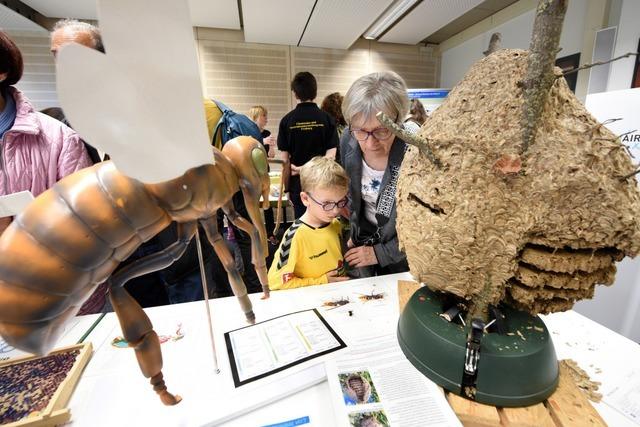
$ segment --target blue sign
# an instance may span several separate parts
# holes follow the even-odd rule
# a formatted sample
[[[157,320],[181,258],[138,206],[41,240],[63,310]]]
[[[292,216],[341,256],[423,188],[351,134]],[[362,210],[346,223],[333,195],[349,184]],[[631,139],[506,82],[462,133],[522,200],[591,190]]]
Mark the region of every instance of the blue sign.
[[[409,98],[427,99],[436,98],[445,98],[449,94],[450,90],[446,89],[409,89],[408,92]]]

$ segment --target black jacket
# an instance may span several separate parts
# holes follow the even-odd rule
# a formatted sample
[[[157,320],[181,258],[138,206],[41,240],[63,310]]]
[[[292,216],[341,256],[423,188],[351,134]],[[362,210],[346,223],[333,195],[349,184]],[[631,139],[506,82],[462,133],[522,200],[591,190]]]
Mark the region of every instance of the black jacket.
[[[163,270],[164,278],[170,285],[178,284],[186,277],[192,274],[200,269],[200,267],[197,253],[196,240],[195,236],[188,245],[182,257]],[[177,227],[177,223],[173,222],[163,230],[154,238],[162,249],[165,249],[178,240]],[[213,248],[209,242],[204,230],[198,225],[199,234],[202,247],[203,261],[205,265],[215,254]],[[219,232],[222,233],[221,221],[219,221]]]

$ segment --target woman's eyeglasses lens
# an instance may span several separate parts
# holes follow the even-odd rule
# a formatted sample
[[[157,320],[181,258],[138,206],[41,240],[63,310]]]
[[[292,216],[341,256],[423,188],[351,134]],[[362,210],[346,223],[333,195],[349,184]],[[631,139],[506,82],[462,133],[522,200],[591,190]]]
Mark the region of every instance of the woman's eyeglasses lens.
[[[354,138],[360,141],[364,141],[371,135],[378,140],[382,140],[386,139],[391,135],[391,131],[387,128],[381,127],[382,128],[377,128],[372,131],[367,131],[360,129],[353,129],[351,132]]]

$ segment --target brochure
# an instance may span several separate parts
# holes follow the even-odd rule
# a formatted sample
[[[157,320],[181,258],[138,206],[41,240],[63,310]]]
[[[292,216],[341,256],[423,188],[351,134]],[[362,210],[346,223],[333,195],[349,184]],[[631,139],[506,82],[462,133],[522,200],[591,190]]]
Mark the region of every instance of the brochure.
[[[394,333],[373,333],[362,336],[359,343],[332,360],[326,362],[328,379],[336,420],[335,425],[352,427],[367,426],[400,426],[405,427],[440,426],[462,426],[447,402],[443,392],[431,381],[414,368],[401,351]]]

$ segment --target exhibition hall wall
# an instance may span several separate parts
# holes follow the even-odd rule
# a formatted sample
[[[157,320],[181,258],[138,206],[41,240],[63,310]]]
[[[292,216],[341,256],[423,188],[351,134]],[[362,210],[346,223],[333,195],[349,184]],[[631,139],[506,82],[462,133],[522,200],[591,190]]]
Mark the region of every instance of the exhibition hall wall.
[[[438,58],[434,47],[414,46],[384,43],[360,39],[349,50],[339,49],[316,48],[266,44],[244,43],[241,31],[197,28],[196,34],[205,94],[222,100],[237,111],[246,112],[252,105],[261,104],[269,109],[269,129],[275,133],[281,117],[293,108],[295,102],[289,87],[291,79],[297,72],[306,71],[313,73],[318,82],[318,94],[316,101],[319,105],[327,94],[338,91],[344,95],[354,80],[363,75],[374,71],[391,70],[398,72],[405,80],[408,87],[437,87]]]
[[[309,71],[315,75],[318,81],[318,96],[316,101],[319,105],[326,94],[338,91],[344,95],[353,81],[363,75],[374,71],[395,70],[406,80],[408,87],[438,87],[439,59],[435,47],[413,46],[383,43],[361,39],[348,50],[251,43],[244,43],[242,31],[199,28],[195,28],[194,33],[200,64],[204,95],[224,102],[235,111],[246,113],[250,107],[257,104],[264,105],[269,111],[269,128],[275,135],[280,118],[296,105],[289,86],[292,77],[299,71]],[[24,55],[25,71],[23,78],[17,86],[24,91],[37,109],[58,106],[55,84],[55,66],[49,48],[48,32],[12,32],[11,34]]]
[[[631,52],[637,52],[640,42],[640,1],[636,0],[624,0],[621,5],[618,23],[609,23],[610,26],[618,25],[616,42],[613,56],[616,57]],[[634,69],[634,57],[619,60],[611,64],[611,69],[607,89],[609,91],[629,89]]]
[[[483,57],[483,52],[487,49],[491,35],[495,32],[500,32],[502,36],[502,48],[511,48],[528,49],[533,27],[536,1],[523,0],[510,6],[446,41],[441,44],[442,64],[441,87],[452,87],[463,78],[470,66],[475,62]],[[581,52],[587,6],[588,2],[583,0],[569,2],[560,43],[561,51],[558,56],[566,56]]]
[[[580,64],[591,63],[594,41],[597,30],[608,27],[617,27],[616,40],[613,57],[637,50],[640,37],[640,27],[637,20],[640,15],[640,0],[574,0],[569,3],[560,43],[562,49],[558,57],[581,53]],[[495,32],[502,33],[502,47],[528,49],[533,24],[534,10],[537,0],[521,0],[440,44],[442,66],[441,71],[441,87],[452,87],[463,78],[469,67],[483,56],[482,52],[487,48],[491,35]],[[629,89],[634,68],[634,57],[612,63],[608,81],[607,91]],[[588,70],[579,73],[576,95],[584,102],[586,98],[588,81]]]

